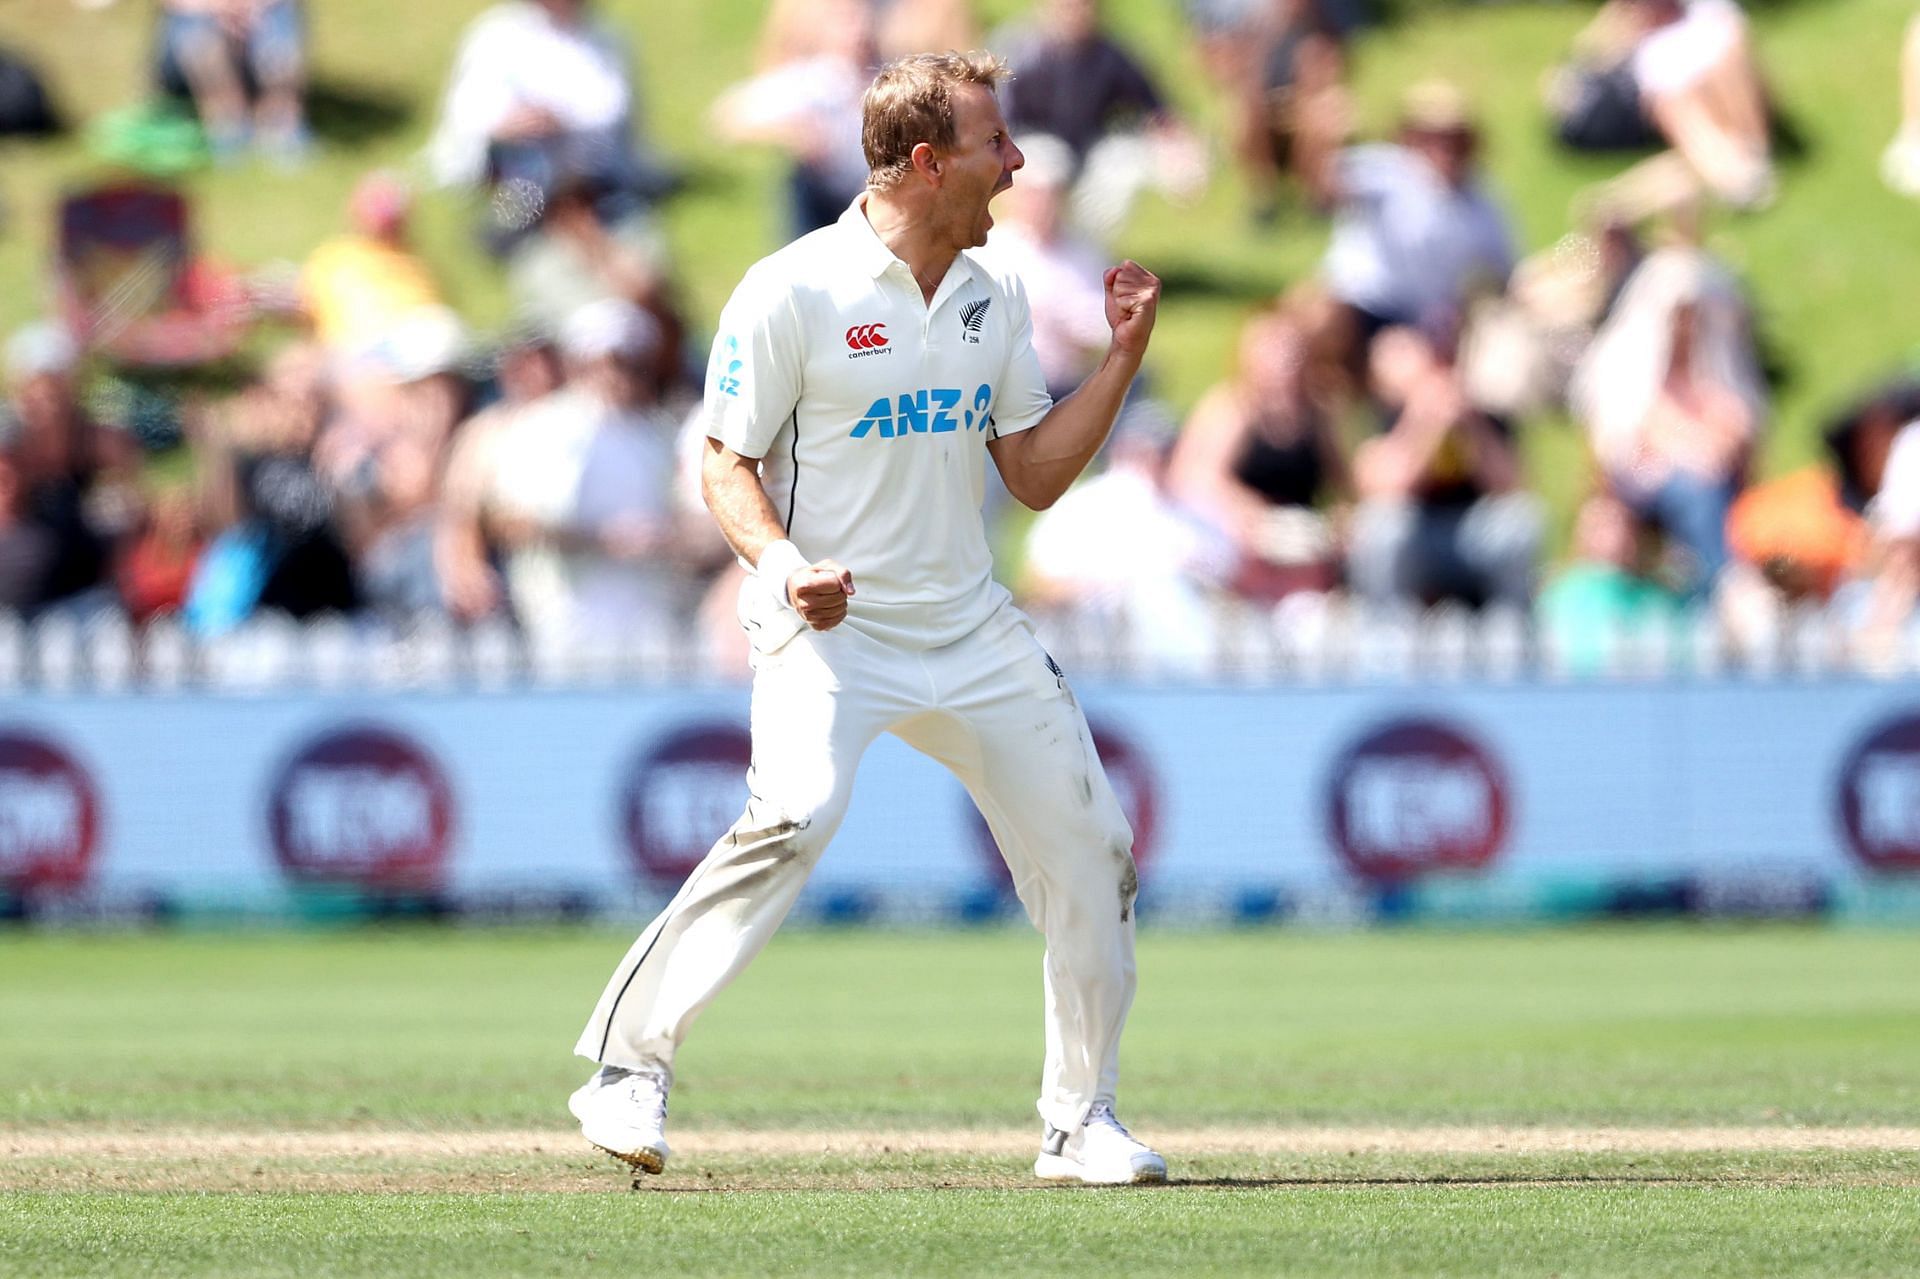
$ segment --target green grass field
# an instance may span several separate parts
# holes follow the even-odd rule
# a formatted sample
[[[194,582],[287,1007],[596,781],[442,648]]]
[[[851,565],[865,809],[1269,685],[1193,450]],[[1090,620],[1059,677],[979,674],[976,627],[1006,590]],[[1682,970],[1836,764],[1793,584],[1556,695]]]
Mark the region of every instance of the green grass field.
[[[1920,1270],[1920,936],[1787,928],[1622,928],[1528,933],[1143,933],[1141,993],[1127,1043],[1123,1113],[1170,1157],[1173,1186],[1111,1191],[1044,1189],[1026,1175],[1037,1128],[1030,1107],[1038,1059],[1037,941],[1022,933],[798,932],[783,938],[705,1018],[682,1057],[669,1172],[630,1192],[627,1177],[570,1133],[563,1098],[586,1068],[567,1054],[579,1022],[627,938],[607,933],[416,931],[277,935],[13,936],[0,945],[0,1274],[524,1274],[597,1267],[628,1273],[1061,1274],[1121,1269],[1176,1274],[1897,1275]]]

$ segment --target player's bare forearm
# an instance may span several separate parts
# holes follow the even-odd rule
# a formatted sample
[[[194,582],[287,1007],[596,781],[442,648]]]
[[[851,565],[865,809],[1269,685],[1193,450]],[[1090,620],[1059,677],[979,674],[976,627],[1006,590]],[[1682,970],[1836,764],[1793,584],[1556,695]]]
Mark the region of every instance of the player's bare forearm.
[[[760,479],[758,459],[747,458],[728,449],[718,441],[709,438],[702,466],[702,496],[730,548],[749,564],[757,564],[768,545],[786,538],[786,532]]]
[[[1105,315],[1113,336],[1105,359],[1079,389],[1058,404],[1030,430],[990,442],[989,449],[1010,493],[1035,511],[1048,508],[1077,479],[1108,436],[1130,384],[1141,366],[1155,321],[1161,285],[1159,278],[1129,259],[1104,273]]]
[[[847,614],[848,600],[855,592],[852,573],[834,560],[807,561],[786,539],[786,531],[760,479],[758,459],[744,457],[709,438],[702,468],[702,494],[729,546],[764,578],[771,576],[775,591],[815,630],[825,631],[839,624]],[[771,547],[775,552],[770,560],[764,559]]]
[[[987,446],[1010,493],[1030,509],[1043,510],[1051,506],[1078,478],[1106,440],[1129,387],[1140,365],[1139,356],[1110,349],[1098,369],[1073,393],[1056,404],[1038,424],[1028,430],[994,440]]]

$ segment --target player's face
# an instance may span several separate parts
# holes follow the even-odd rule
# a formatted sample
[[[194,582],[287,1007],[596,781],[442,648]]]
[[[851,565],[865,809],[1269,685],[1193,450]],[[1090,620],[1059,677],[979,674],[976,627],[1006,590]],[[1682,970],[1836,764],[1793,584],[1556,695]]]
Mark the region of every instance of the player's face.
[[[956,242],[965,248],[984,245],[993,220],[987,208],[993,197],[1011,186],[1014,172],[1024,165],[1024,157],[1011,139],[995,94],[981,85],[959,85],[954,92],[955,147],[945,160],[948,175],[943,191]]]

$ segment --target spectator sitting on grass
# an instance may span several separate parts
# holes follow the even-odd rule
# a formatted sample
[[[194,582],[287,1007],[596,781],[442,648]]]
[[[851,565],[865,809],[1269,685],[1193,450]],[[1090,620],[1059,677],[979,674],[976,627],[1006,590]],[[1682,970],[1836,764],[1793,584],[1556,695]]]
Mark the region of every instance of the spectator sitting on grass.
[[[1900,73],[1901,124],[1895,137],[1883,154],[1881,173],[1887,185],[1896,192],[1911,197],[1920,197],[1920,14],[1909,21],[1902,47]]]
[[[201,120],[212,153],[218,162],[236,159],[250,142],[271,158],[289,164],[303,161],[310,146],[305,117],[306,39],[298,0],[163,0],[160,39],[161,81],[167,90],[190,97]]]
[[[506,594],[498,569],[500,550],[489,536],[488,523],[494,485],[503,481],[496,456],[504,440],[512,437],[516,420],[561,385],[562,372],[556,351],[546,338],[527,333],[511,343],[498,355],[499,400],[469,419],[455,432],[444,474],[434,552],[435,568],[449,613],[468,622],[506,612]]]
[[[868,168],[862,143],[862,103],[876,57],[872,14],[863,0],[815,0],[812,16],[824,38],[813,55],[780,64],[724,91],[712,109],[712,129],[722,140],[736,144],[771,144],[786,152],[790,158],[788,236],[793,239],[834,222],[867,184]]]
[[[1078,228],[1104,242],[1122,227],[1137,196],[1150,184],[1181,200],[1196,195],[1206,182],[1206,149],[1181,122],[1141,63],[1102,29],[1099,0],[1041,0],[1035,29],[1008,34],[1008,60],[1015,74],[1001,90],[1006,118],[1016,138],[1037,132],[1059,138],[1073,151],[1076,167],[1070,211]]]
[[[1237,591],[1270,600],[1297,589],[1326,590],[1337,584],[1338,562],[1332,523],[1319,507],[1330,499],[1350,499],[1352,477],[1330,413],[1307,383],[1308,334],[1297,319],[1278,308],[1251,316],[1241,328],[1234,376],[1206,392],[1189,417],[1171,456],[1169,488],[1188,509],[1202,514],[1238,552]]]
[[[492,453],[491,534],[507,551],[506,577],[515,614],[537,645],[547,650],[624,644],[673,629],[681,616],[685,538],[674,499],[676,416],[659,404],[660,387],[652,372],[662,334],[648,313],[615,298],[593,304],[569,319],[559,338],[569,374],[565,387],[517,415]]]
[[[1638,516],[1659,526],[1691,555],[1690,588],[1699,595],[1709,592],[1726,561],[1725,524],[1733,500],[1744,483],[1752,448],[1765,416],[1766,400],[1744,302],[1730,274],[1699,250],[1672,247],[1650,255],[1635,272],[1574,375],[1569,397],[1574,415],[1584,425],[1604,481]]]
[[[196,433],[195,443],[210,526],[219,531],[197,562],[184,613],[190,628],[205,636],[230,631],[264,609],[297,618],[351,611],[359,603],[352,570],[339,525],[335,498],[312,463],[313,445],[332,410],[325,357],[316,347],[298,343],[275,354],[263,378],[217,409]]]
[[[1616,658],[1614,639],[1628,639],[1652,628],[1665,628],[1673,638],[1687,616],[1683,599],[1653,574],[1654,544],[1649,532],[1619,500],[1601,493],[1583,502],[1575,521],[1572,558],[1540,592],[1536,613],[1544,638],[1566,673],[1584,676],[1608,673]]]
[[[1026,540],[1022,602],[1039,609],[1070,607],[1089,611],[1105,628],[1121,632],[1137,661],[1148,669],[1197,675],[1211,673],[1215,647],[1211,594],[1231,568],[1231,551],[1201,521],[1186,513],[1169,493],[1167,460],[1173,443],[1172,424],[1148,401],[1125,407],[1106,448],[1106,467],[1095,477],[1080,481],[1035,521]]]
[[[1634,37],[1626,61],[1642,112],[1671,150],[1641,164],[1604,187],[1599,199],[1631,217],[1690,202],[1701,189],[1734,208],[1762,208],[1772,201],[1777,186],[1771,159],[1771,117],[1765,89],[1752,49],[1746,17],[1735,0],[1614,0],[1622,12],[1618,23]]]
[[[6,361],[12,395],[7,407],[10,420],[0,444],[10,451],[24,492],[26,517],[50,535],[53,557],[39,590],[41,604],[83,612],[110,606],[110,551],[140,505],[134,495],[140,450],[126,432],[97,424],[79,402],[79,350],[64,329],[47,322],[21,329],[7,342]]]
[[[412,197],[402,180],[392,173],[376,172],[361,178],[347,203],[351,232],[324,242],[309,255],[301,274],[302,301],[319,342],[336,356],[349,360],[364,355],[424,312],[443,309],[443,298],[428,266],[409,244]]]
[[[1452,327],[1475,290],[1503,291],[1514,262],[1513,240],[1504,211],[1481,184],[1478,174],[1479,133],[1463,95],[1452,84],[1429,82],[1414,86],[1404,95],[1397,142],[1353,147],[1338,153],[1315,179],[1319,196],[1336,210],[1333,235],[1322,269],[1329,291],[1348,313],[1347,365],[1357,382],[1363,382],[1373,337],[1389,326]]]
[[[644,204],[658,189],[658,174],[636,148],[634,138],[637,98],[622,35],[594,16],[587,0],[504,0],[476,18],[463,37],[427,159],[442,185],[490,185],[498,188],[490,237],[498,248],[508,247],[538,216],[542,205],[565,175],[596,179],[602,194],[597,213],[611,223]]]
[[[1492,603],[1528,607],[1544,524],[1540,502],[1521,488],[1520,460],[1509,427],[1475,407],[1465,395],[1454,367],[1416,330],[1396,326],[1382,333],[1372,353],[1374,391],[1393,416],[1389,428],[1357,449],[1353,469],[1360,502],[1353,519],[1347,577],[1359,596],[1374,604],[1430,604],[1447,598],[1475,605]]]

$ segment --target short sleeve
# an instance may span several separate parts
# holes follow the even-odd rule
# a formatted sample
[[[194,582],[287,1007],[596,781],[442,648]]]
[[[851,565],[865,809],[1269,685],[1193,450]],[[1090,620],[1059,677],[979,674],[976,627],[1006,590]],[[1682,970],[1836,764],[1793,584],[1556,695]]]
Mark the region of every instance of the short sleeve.
[[[774,288],[751,272],[724,308],[709,361],[701,413],[704,433],[743,457],[764,458],[798,402],[805,348],[791,290]]]
[[[994,396],[993,423],[989,432],[989,440],[1027,430],[1038,424],[1051,408],[1053,403],[1034,347],[1032,314],[1024,286],[1015,278],[1008,287],[1007,294],[1013,314],[1008,355],[1000,386]]]

